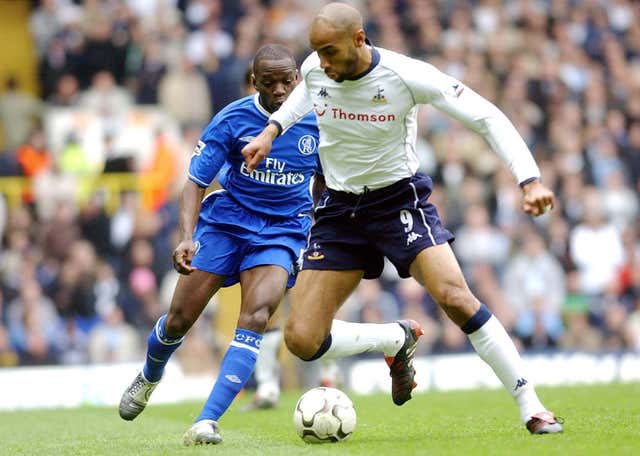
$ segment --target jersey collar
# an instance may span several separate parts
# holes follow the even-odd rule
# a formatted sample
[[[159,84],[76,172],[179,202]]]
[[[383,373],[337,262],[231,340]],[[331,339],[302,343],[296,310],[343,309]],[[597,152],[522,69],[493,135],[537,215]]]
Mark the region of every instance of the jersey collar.
[[[351,78],[345,78],[345,80],[352,81],[358,80],[362,78],[368,74],[379,64],[380,60],[380,55],[376,48],[372,45],[368,38],[364,41],[370,47],[372,56],[372,60],[370,66],[363,72]]]
[[[260,112],[268,118],[271,116],[271,113],[268,111],[260,104],[259,93],[256,93],[253,98],[254,104],[258,110]]]

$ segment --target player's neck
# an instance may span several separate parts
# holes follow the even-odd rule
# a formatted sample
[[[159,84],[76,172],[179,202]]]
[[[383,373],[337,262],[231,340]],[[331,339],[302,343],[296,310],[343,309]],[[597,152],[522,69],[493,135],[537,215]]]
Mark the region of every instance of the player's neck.
[[[356,69],[355,76],[356,77],[368,71],[372,63],[373,56],[372,55],[372,51],[370,46],[366,45],[359,49],[359,61],[358,65]]]
[[[274,109],[270,109],[263,101],[261,96],[259,94],[258,96],[258,102],[262,108],[266,111],[271,114],[275,112],[275,110]]]

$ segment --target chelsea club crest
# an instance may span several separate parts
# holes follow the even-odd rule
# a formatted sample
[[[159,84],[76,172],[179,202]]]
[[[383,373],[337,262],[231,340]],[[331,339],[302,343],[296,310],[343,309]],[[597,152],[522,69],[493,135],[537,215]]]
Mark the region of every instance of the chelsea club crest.
[[[317,141],[315,137],[311,135],[305,135],[299,138],[298,144],[298,148],[301,154],[306,155],[310,155],[316,150],[317,146]]]

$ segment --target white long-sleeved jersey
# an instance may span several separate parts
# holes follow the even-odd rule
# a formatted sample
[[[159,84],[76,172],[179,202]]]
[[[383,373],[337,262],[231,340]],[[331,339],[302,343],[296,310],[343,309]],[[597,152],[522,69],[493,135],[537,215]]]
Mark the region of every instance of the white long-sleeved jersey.
[[[320,135],[319,154],[327,186],[331,189],[353,193],[362,193],[365,186],[371,189],[382,188],[416,173],[419,162],[416,151],[417,119],[417,104],[431,104],[482,135],[506,163],[518,182],[540,176],[539,170],[528,148],[514,126],[498,108],[459,81],[441,72],[430,64],[381,48],[371,48],[373,60],[370,69],[357,79],[335,82],[327,76],[321,68],[317,53],[310,54],[301,67],[302,80],[279,110],[272,114],[270,120],[276,121],[285,130],[313,109],[316,114]]]

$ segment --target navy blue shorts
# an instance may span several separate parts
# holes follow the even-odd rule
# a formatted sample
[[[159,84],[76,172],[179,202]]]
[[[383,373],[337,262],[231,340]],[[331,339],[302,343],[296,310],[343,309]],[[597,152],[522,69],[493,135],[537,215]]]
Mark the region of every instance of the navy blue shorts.
[[[454,235],[443,227],[434,205],[428,202],[432,189],[432,180],[425,175],[417,174],[411,177],[403,179],[389,186],[359,194],[340,192],[329,189],[321,197],[315,212],[316,223],[311,228],[309,243],[303,257],[302,269],[325,270],[364,270],[367,279],[379,277],[383,269],[385,256],[393,263],[402,278],[410,277],[409,267],[420,251],[431,246],[453,241]]]

